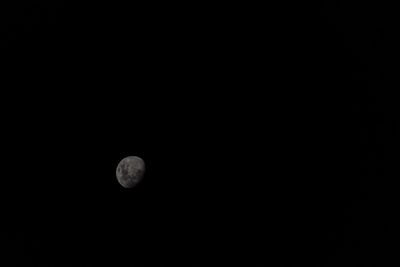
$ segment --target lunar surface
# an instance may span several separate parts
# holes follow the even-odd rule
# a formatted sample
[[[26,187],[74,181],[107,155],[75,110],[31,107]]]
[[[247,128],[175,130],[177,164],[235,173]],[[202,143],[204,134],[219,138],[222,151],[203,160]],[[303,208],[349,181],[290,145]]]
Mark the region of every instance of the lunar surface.
[[[117,167],[116,174],[118,180],[121,185],[126,188],[131,188],[135,186],[142,178],[144,174],[145,170],[145,164],[143,160],[139,157],[135,156],[130,156],[121,160]]]

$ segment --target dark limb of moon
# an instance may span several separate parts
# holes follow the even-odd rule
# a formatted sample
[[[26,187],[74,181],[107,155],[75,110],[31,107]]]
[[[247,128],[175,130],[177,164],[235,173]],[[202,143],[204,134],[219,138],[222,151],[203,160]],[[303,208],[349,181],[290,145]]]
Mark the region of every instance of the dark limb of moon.
[[[119,182],[122,186],[126,188],[130,188],[136,185],[142,178],[144,174],[145,170],[145,166],[144,161],[140,158],[135,156],[131,156],[121,160],[117,167],[116,175]]]

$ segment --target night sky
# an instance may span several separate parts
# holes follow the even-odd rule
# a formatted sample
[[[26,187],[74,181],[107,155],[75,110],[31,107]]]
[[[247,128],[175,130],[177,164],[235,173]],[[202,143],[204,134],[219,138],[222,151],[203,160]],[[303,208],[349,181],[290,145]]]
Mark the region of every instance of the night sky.
[[[386,241],[391,232],[390,222],[394,209],[397,172],[398,124],[394,93],[394,70],[390,67],[396,58],[390,8],[363,3],[350,5],[337,1],[324,1],[318,6],[294,6],[244,7],[232,4],[225,6],[207,5],[102,3],[77,5],[63,1],[9,1],[1,4],[1,65],[5,66],[1,80],[2,154],[0,256],[0,266],[172,266],[354,266],[385,266],[392,250]],[[126,189],[119,185],[115,175],[117,163],[126,156],[140,156],[146,163],[146,175],[136,188]]]

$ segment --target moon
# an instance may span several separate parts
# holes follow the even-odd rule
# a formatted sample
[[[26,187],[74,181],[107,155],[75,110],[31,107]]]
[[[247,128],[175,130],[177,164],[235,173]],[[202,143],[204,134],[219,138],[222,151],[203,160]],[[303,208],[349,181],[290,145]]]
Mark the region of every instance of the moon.
[[[131,188],[138,184],[141,180],[145,172],[145,165],[144,160],[139,157],[135,156],[130,156],[121,160],[117,166],[116,175],[118,182],[125,188]]]

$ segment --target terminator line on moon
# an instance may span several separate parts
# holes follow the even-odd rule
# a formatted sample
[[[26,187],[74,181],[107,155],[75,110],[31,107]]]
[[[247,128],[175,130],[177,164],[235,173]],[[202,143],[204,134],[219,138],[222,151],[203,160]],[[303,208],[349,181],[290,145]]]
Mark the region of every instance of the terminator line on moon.
[[[118,181],[123,187],[127,188],[131,188],[138,184],[143,177],[143,176],[145,172],[145,165],[144,161],[140,157],[134,156],[130,156],[125,158],[120,161],[117,167],[116,174]]]

